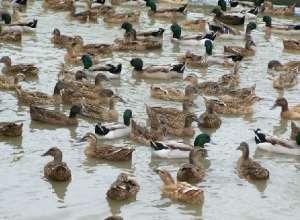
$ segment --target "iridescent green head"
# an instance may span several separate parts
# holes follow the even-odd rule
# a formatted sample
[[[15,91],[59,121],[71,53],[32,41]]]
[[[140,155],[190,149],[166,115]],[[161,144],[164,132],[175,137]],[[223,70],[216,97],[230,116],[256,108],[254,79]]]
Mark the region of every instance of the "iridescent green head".
[[[143,63],[142,59],[138,58],[133,58],[130,62],[130,63],[134,68],[134,69],[138,71],[142,71],[143,69]]]
[[[256,6],[261,6],[262,3],[264,3],[264,0],[255,0],[254,3],[255,6],[258,7]]]
[[[206,50],[206,54],[211,55],[212,55],[213,45],[212,41],[210,40],[206,40],[204,44]]]
[[[152,0],[148,0],[146,4],[149,8],[150,6],[151,11],[156,12],[157,10],[156,3]]]
[[[200,134],[195,138],[194,143],[194,147],[202,147],[205,145],[203,144],[210,143],[211,139],[209,135],[204,133],[203,133],[201,134]]]
[[[91,57],[88,55],[83,55],[81,58],[81,60],[84,66],[84,69],[89,69],[93,64]]]
[[[126,109],[123,114],[123,120],[125,125],[128,126],[130,125],[131,118],[133,117],[132,111],[130,109]]]
[[[247,31],[248,33],[257,28],[257,27],[256,23],[252,22],[249,22],[247,25],[246,29],[246,33]]]
[[[222,14],[221,10],[219,9],[221,8],[216,7],[212,10],[212,14],[213,12],[216,16],[217,17],[221,16]]]
[[[296,141],[297,145],[300,145],[300,132],[299,130],[296,136]]]
[[[1,17],[5,24],[11,24],[11,19],[12,21],[11,15],[8,13],[3,13]]]
[[[264,15],[263,20],[265,23],[267,27],[271,27],[272,25],[272,18],[269,16],[265,16]]]
[[[133,28],[132,24],[128,22],[124,22],[121,27],[123,29],[127,32],[130,32]]]
[[[170,28],[173,34],[173,38],[180,39],[181,35],[181,27],[176,23],[175,23],[171,25],[171,28]]]
[[[227,9],[227,5],[225,0],[219,0],[218,3],[219,8],[220,7],[222,11],[226,11]]]

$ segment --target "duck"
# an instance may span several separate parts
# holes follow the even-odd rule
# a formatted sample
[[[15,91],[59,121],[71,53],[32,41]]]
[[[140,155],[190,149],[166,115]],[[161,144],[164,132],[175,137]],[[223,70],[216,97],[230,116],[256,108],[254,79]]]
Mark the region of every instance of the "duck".
[[[201,158],[203,154],[203,149],[201,148],[199,149],[192,149],[189,154],[189,163],[183,164],[179,169],[177,172],[177,181],[190,183],[191,184],[198,183],[202,181],[203,181],[205,175],[204,168],[200,161],[199,162],[199,158]]]
[[[75,53],[83,54],[87,54],[91,56],[107,55],[112,53],[112,49],[113,49],[111,44],[96,43],[92,44],[84,44],[82,37],[77,37],[77,39],[75,42],[76,44],[75,49]]]
[[[152,150],[152,156],[158,158],[179,159],[189,158],[190,152],[192,150],[195,148],[199,148],[203,149],[202,154],[203,157],[207,156],[207,152],[205,148],[207,144],[211,143],[211,137],[207,134],[203,133],[196,136],[193,146],[179,141],[176,141],[172,140],[163,142],[161,141],[152,141],[150,142]]]
[[[65,0],[61,1],[61,0],[54,1],[44,0],[43,3],[43,7],[46,7],[44,8],[53,10],[62,11],[67,11],[71,10],[74,6],[73,5],[73,0]]]
[[[212,33],[193,36],[181,36],[181,28],[177,23],[173,23],[170,28],[173,34],[171,42],[174,43],[182,45],[204,45],[207,40],[211,40],[212,41],[215,39],[216,35],[217,34]]]
[[[220,127],[222,123],[222,121],[218,114],[214,112],[214,106],[212,105],[207,105],[206,107],[206,111],[199,116],[198,123],[198,127],[207,128],[211,128],[215,129]]]
[[[290,88],[296,85],[297,83],[297,72],[293,70],[289,70],[289,71],[282,73],[280,73],[278,77],[273,78],[273,88],[277,89],[281,89]]]
[[[111,1],[111,5],[122,6],[129,6],[133,7],[132,6],[136,7],[140,6],[138,7],[145,5],[144,1],[134,0],[111,0],[110,3]]]
[[[62,48],[68,48],[73,44],[79,41],[80,36],[70,36],[61,34],[60,30],[57,28],[55,28],[52,33],[51,41],[53,44]]]
[[[96,15],[100,16],[104,16],[110,13],[114,13],[115,11],[113,7],[109,5],[105,5],[105,0],[98,0],[94,1],[90,0],[88,0],[86,1],[88,10],[90,10],[93,15],[96,16]]]
[[[134,76],[147,79],[162,79],[167,80],[177,78],[182,78],[185,68],[185,64],[163,65],[150,65],[144,68],[143,67],[143,60],[139,58],[133,58],[130,62],[130,63],[134,68],[132,72],[133,76]]]
[[[103,220],[122,220],[124,219],[120,216],[110,216],[108,217],[107,217]]]
[[[255,49],[254,47],[256,46],[252,39],[248,39],[250,40],[246,40],[245,47],[233,46],[224,46],[224,51],[225,53],[229,53],[242,56],[243,57],[247,57],[256,55],[255,54]]]
[[[140,13],[139,11],[134,11],[136,12],[117,13],[113,12],[108,13],[104,16],[103,21],[107,23],[117,24],[121,24],[126,21],[129,22],[137,22],[139,21]]]
[[[295,11],[296,4],[295,3],[286,7],[278,7],[274,8],[273,5],[274,4],[270,1],[265,1],[262,7],[262,10],[264,14],[272,15],[277,16],[290,16],[294,15]]]
[[[280,98],[277,98],[274,104],[271,108],[272,109],[276,108],[277,106],[281,107],[281,115],[280,113],[281,118],[289,120],[300,120],[300,105],[297,105],[293,107],[289,108],[287,99],[283,97],[278,97]]]
[[[186,0],[159,0],[158,2],[166,3],[173,4],[183,5],[188,4],[188,1]]]
[[[76,116],[80,113],[81,109],[79,106],[73,106],[71,107],[69,117],[64,114],[56,111],[48,110],[47,109],[31,105],[30,108],[30,112],[31,120],[36,121],[43,123],[51,124],[61,126],[74,126],[78,124],[77,118]]]
[[[132,153],[134,152],[134,148],[117,147],[110,145],[106,145],[101,143],[100,145],[98,144],[96,135],[92,133],[89,132],[80,140],[88,142],[88,144],[85,149],[84,152],[86,156],[90,158],[94,158],[111,161],[130,161],[132,158]]]
[[[233,71],[231,73],[222,75],[218,80],[218,83],[222,86],[236,87],[237,86],[240,84],[240,73],[239,75],[240,62],[242,61],[243,57],[239,55],[237,55],[235,59],[234,64]]]
[[[148,38],[142,38],[135,40],[121,39],[118,38],[114,40],[113,47],[112,45],[113,51],[126,51],[130,50],[135,51],[143,51],[152,50],[161,49],[163,44],[161,39],[150,38],[146,37]]]
[[[255,6],[248,9],[244,8],[240,9],[242,10],[237,10],[238,8],[236,7],[232,7],[230,9],[234,8],[235,10],[230,10],[230,13],[226,15],[232,15],[245,16],[247,20],[256,20],[256,17],[259,11],[260,6]],[[218,5],[223,12],[227,12],[228,10],[227,6],[227,2],[224,0],[218,0]],[[231,5],[229,1],[229,5],[231,6],[232,4]]]
[[[156,171],[160,177],[164,184],[161,188],[160,190],[162,195],[179,202],[190,204],[203,204],[204,202],[204,191],[199,188],[195,186],[190,185],[189,183],[183,182],[175,182],[170,173],[165,170],[161,169],[156,169]]]
[[[268,170],[260,165],[259,163],[253,160],[249,157],[249,145],[245,142],[241,142],[238,148],[236,149],[242,151],[242,155],[239,159],[237,163],[237,168],[239,176],[240,176],[248,180],[266,180],[268,179],[270,175]]]
[[[26,78],[24,74],[17,74],[17,75],[12,78],[13,77],[7,77],[4,75],[0,75],[0,90],[15,90],[17,88],[21,88],[21,85],[18,83],[24,80]]]
[[[198,31],[200,32],[206,30],[207,30],[208,23],[205,19],[201,18],[197,19],[189,20],[186,20],[182,22],[181,22],[180,26],[185,30],[193,31],[198,32]]]
[[[295,70],[293,71],[299,72],[300,68],[300,61],[290,61],[286,63],[282,64],[280,61],[276,60],[271,60],[268,64],[268,68],[269,70],[282,71]]]
[[[163,89],[162,87],[158,86],[151,85],[150,89],[150,93],[151,97],[158,99],[169,101],[178,101],[182,102],[185,100],[193,100],[194,98],[194,96],[197,91],[197,89],[191,85],[189,85],[185,87],[184,91],[180,90],[181,89],[169,88]]]
[[[19,123],[9,122],[0,122],[0,137],[17,137],[22,136],[22,133],[23,123]]]
[[[11,21],[12,19],[10,14],[6,13],[7,14],[2,14],[2,19],[3,19],[5,24],[3,25],[2,26],[2,30],[6,32],[20,32],[25,34],[26,33],[35,33],[38,21],[37,19],[32,19],[34,20],[26,23],[13,23],[12,25]]]
[[[157,10],[157,8],[156,3],[152,0],[147,0],[146,2],[146,6],[151,8],[150,9],[148,12],[148,16],[158,18],[172,18],[172,19],[185,16],[187,12],[187,7],[188,5],[186,4],[178,8],[174,8],[164,9]]]
[[[98,123],[95,127],[95,132],[97,139],[101,139],[112,140],[124,137],[129,136],[131,131],[131,123],[133,115],[132,111],[130,109],[126,109],[123,114],[123,123],[108,123],[104,124]]]
[[[300,40],[283,40],[284,49],[289,50],[300,50]]]
[[[11,43],[21,43],[22,39],[22,33],[20,32],[14,32],[4,31],[1,24],[0,25],[0,42]]]
[[[140,189],[138,182],[128,176],[128,174],[124,173],[120,173],[115,182],[111,185],[106,194],[109,199],[117,201],[121,201],[126,200],[131,198],[135,198]]]
[[[94,13],[93,12],[93,11],[88,8],[87,10],[80,12],[76,12],[76,8],[74,3],[72,0],[70,3],[70,16],[71,18],[79,21],[80,22],[94,21],[97,20],[98,15]]]
[[[289,141],[270,136],[263,133],[261,129],[260,130],[259,128],[254,130],[255,137],[255,141],[258,149],[269,152],[291,155],[300,155],[300,133],[299,131],[297,132],[295,137],[295,141]]]
[[[41,156],[51,156],[54,158],[53,161],[48,162],[44,167],[44,176],[48,179],[52,181],[63,182],[70,181],[71,179],[71,171],[66,163],[62,161],[63,156],[62,152],[59,148],[55,147],[52,147]]]
[[[243,25],[245,21],[245,17],[244,15],[242,16],[226,14],[223,14],[223,13],[220,8],[216,7],[212,10],[213,15],[214,14],[215,14],[214,21],[218,22],[219,21],[226,24],[231,25]]]
[[[2,69],[2,73],[5,74],[14,74],[12,75],[21,74],[19,73],[23,74],[27,77],[36,77],[38,74],[38,68],[33,64],[18,64],[12,65],[12,62],[10,57],[8,56],[4,56],[0,59],[0,63],[4,63],[4,67]]]
[[[300,24],[272,24],[272,18],[269,16],[264,16],[263,18],[263,22],[265,22],[265,29],[264,29],[267,33],[269,32],[283,34],[288,35],[290,34],[295,35],[293,34],[298,35],[300,32]]]

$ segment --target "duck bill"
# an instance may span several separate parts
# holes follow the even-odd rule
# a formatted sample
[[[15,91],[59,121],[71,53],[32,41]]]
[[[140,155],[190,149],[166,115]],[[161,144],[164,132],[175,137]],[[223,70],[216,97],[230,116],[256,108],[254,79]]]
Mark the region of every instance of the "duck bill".
[[[271,110],[275,109],[277,106],[275,103],[270,109]]]

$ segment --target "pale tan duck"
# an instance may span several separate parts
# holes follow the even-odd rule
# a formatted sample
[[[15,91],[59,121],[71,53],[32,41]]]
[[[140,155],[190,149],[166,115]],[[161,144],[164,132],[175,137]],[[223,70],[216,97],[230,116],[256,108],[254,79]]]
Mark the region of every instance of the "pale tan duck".
[[[283,97],[279,98],[278,97],[274,104],[272,108],[271,109],[278,107],[276,106],[281,107],[281,118],[289,120],[300,120],[300,105],[297,105],[293,107],[289,108],[288,101]]]
[[[10,74],[15,75],[21,73],[25,75],[27,77],[36,77],[38,74],[38,68],[32,64],[20,64],[12,65],[12,63],[11,58],[7,56],[3,56],[0,60],[0,63],[4,63],[4,67],[2,69],[2,73],[5,74]]]
[[[280,73],[278,77],[273,78],[273,87],[277,89],[281,89],[290,88],[296,85],[297,83],[297,72],[294,70],[291,69],[286,72],[282,73]]]
[[[300,61],[290,61],[286,63],[281,63],[280,61],[276,60],[271,60],[268,64],[268,69],[278,71],[284,71],[293,70],[297,72],[299,72],[300,70]]]

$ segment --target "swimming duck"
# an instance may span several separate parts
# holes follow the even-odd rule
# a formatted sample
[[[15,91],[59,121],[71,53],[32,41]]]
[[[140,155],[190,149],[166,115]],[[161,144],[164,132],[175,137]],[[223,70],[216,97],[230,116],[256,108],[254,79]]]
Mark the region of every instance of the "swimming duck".
[[[122,220],[124,219],[120,216],[110,216],[108,217],[107,217],[103,220]]]
[[[17,74],[17,75],[12,78],[13,77],[8,77],[4,75],[0,75],[0,89],[3,90],[15,90],[17,88],[21,88],[21,85],[18,83],[25,79],[25,75],[23,74]]]
[[[177,181],[191,183],[189,184],[197,183],[202,181],[205,175],[204,168],[200,161],[198,160],[202,157],[203,153],[203,149],[201,148],[199,149],[192,149],[189,154],[189,163],[183,164],[179,169],[177,172]]]
[[[47,179],[60,182],[69,181],[71,178],[71,171],[65,162],[62,162],[63,155],[62,154],[61,150],[56,147],[52,147],[46,152],[41,156],[52,156],[54,159],[46,164],[44,168],[44,175]]]
[[[283,97],[279,98],[278,97],[274,104],[272,108],[270,109],[273,109],[277,107],[277,106],[281,107],[281,117],[288,120],[300,120],[300,105],[297,105],[293,107],[289,108],[288,103],[288,101]]]
[[[130,109],[126,109],[123,114],[123,123],[112,123],[102,124],[100,123],[95,126],[95,133],[97,138],[100,139],[115,139],[128,136],[130,134],[131,130],[132,111]]]
[[[202,155],[203,157],[207,156],[207,152],[205,148],[206,145],[211,142],[211,140],[210,135],[202,133],[204,134],[200,134],[195,138],[193,146],[192,145],[177,141],[168,141],[164,142],[156,141],[151,141],[152,155],[152,156],[160,158],[180,159],[181,158],[189,158],[190,152],[192,150],[195,148],[201,148],[202,150]]]
[[[245,21],[245,16],[243,15],[242,17],[237,15],[231,15],[223,14],[223,13],[220,8],[217,8],[217,7],[213,9],[212,12],[213,13],[215,14],[214,21],[218,22],[219,21],[229,25],[243,25]]]
[[[32,64],[20,64],[12,65],[12,62],[10,57],[8,56],[4,56],[0,59],[0,63],[4,63],[4,67],[2,69],[2,73],[5,74],[13,74],[15,75],[21,73],[25,75],[27,77],[32,77],[37,76],[38,72],[38,68]]]
[[[248,180],[265,180],[269,178],[269,171],[261,166],[258,162],[252,160],[249,156],[249,145],[245,142],[241,142],[240,146],[236,149],[242,151],[242,155],[238,161],[237,164],[237,169],[240,176],[245,178]]]
[[[39,20],[33,19],[33,21],[25,23],[11,23],[12,17],[11,19],[11,15],[7,13],[8,14],[2,14],[2,18],[6,24],[2,25],[2,30],[6,32],[13,32],[30,33],[35,33],[38,21]]]
[[[97,16],[99,16],[91,11],[93,10],[88,9],[84,11],[80,12],[76,12],[76,8],[73,1],[71,1],[70,4],[70,17],[77,20],[81,22],[93,21],[97,20]]]
[[[185,182],[175,182],[171,175],[166,170],[158,169],[156,171],[159,175],[164,184],[161,188],[160,190],[162,195],[168,197],[173,200],[180,202],[191,204],[203,204],[204,200],[204,191],[199,188],[191,185]]]
[[[233,70],[231,73],[222,75],[218,80],[218,83],[222,86],[236,87],[237,86],[240,84],[240,73],[239,75],[240,61],[244,58],[238,54],[236,58],[235,58]]]
[[[190,85],[186,86],[183,92],[181,89],[169,88],[163,89],[162,87],[151,85],[150,89],[150,93],[151,97],[168,101],[178,101],[182,102],[185,100],[192,100],[194,99],[194,95],[197,91],[198,90],[194,87]]]
[[[88,0],[86,1],[88,10],[90,10],[92,15],[97,16],[97,15],[100,16],[100,15],[104,16],[110,13],[114,13],[115,11],[113,7],[109,5],[105,5],[105,0],[98,0],[94,1],[90,0]]]
[[[203,31],[207,29],[208,23],[207,21],[201,18],[193,20],[188,20],[184,21],[180,24],[183,29],[197,32],[199,31]]]
[[[148,13],[149,16],[159,18],[175,18],[185,16],[187,12],[187,7],[188,5],[186,4],[178,8],[163,9],[157,10],[157,8],[156,4],[153,0],[150,0],[146,1],[146,6],[150,7],[150,11]]]
[[[292,140],[296,140],[296,137],[300,131],[300,127],[299,127],[295,124],[296,123],[292,121],[291,124],[291,132],[290,139]]]
[[[214,112],[214,106],[212,105],[207,105],[206,107],[206,111],[200,115],[199,119],[198,120],[198,127],[209,128],[219,128],[221,125],[222,121],[218,114]]]
[[[77,42],[79,37],[80,36],[70,36],[61,34],[60,30],[57,28],[55,28],[52,33],[51,42],[55,45],[63,48],[67,48],[71,46],[72,44]]]
[[[128,174],[122,173],[117,177],[117,179],[110,187],[106,194],[108,198],[112,200],[121,201],[126,200],[131,198],[135,198],[140,189],[140,187],[138,183],[133,179],[128,176]]]
[[[142,38],[135,40],[121,39],[116,39],[114,42],[113,46],[113,50],[120,51],[126,51],[130,50],[137,51],[143,51],[148,50],[161,49],[162,47],[162,41],[161,39],[147,38]]]
[[[2,25],[0,23],[0,42],[16,43],[20,43],[22,40],[22,33],[20,32],[11,32],[3,31]]]
[[[37,121],[50,124],[62,126],[70,126],[77,125],[78,123],[77,118],[76,116],[80,113],[81,109],[79,106],[72,106],[70,112],[69,117],[64,114],[56,111],[49,110],[35,106],[31,105],[30,108],[30,112],[31,120]]]
[[[22,131],[23,123],[17,124],[18,123],[8,122],[0,122],[0,136],[5,137],[18,137],[22,135]]]
[[[259,7],[257,6],[247,9],[245,8],[240,9],[242,10],[237,10],[239,8],[235,7],[233,7],[230,9],[234,8],[235,10],[229,10],[231,11],[229,15],[232,15],[245,16],[247,20],[252,20],[250,19],[256,20],[256,17],[259,11]],[[225,0],[218,0],[218,5],[223,12],[227,12],[228,11],[227,4]],[[231,7],[231,4],[230,5]]]
[[[273,5],[274,4],[270,1],[265,1],[262,8],[263,13],[265,14],[281,16],[290,16],[294,15],[295,11],[296,4],[289,5],[286,7],[278,7],[274,8]]]
[[[44,8],[53,10],[62,11],[67,11],[71,10],[74,6],[73,5],[73,0],[62,0],[64,1],[58,0],[53,1],[45,0],[43,2],[43,7],[46,7]]]
[[[112,0],[110,1],[112,5],[123,6],[131,6],[138,7],[138,6],[140,7],[146,4],[145,3],[144,1],[134,0]]]
[[[254,129],[255,137],[255,141],[258,149],[260,149],[265,151],[283,154],[294,155],[300,155],[300,146],[299,148],[300,142],[300,135],[299,130],[296,134],[295,139],[296,143],[293,142],[295,141],[289,141],[270,136],[267,135],[262,132],[261,129],[256,129],[255,131]]]
[[[272,18],[269,16],[264,16],[263,18],[263,22],[265,22],[265,31],[268,32],[283,34],[294,34],[298,35],[300,32],[300,24],[272,24]]]
[[[88,54],[92,56],[96,56],[110,54],[112,53],[112,45],[108,44],[99,43],[93,44],[84,44],[83,40],[81,37],[77,37],[77,39],[75,42],[76,44],[75,53]]]
[[[120,24],[126,21],[129,22],[137,22],[139,21],[140,13],[139,11],[134,11],[136,12],[117,13],[114,13],[112,12],[105,15],[103,21],[108,23],[119,24]]]
[[[283,40],[284,49],[289,50],[300,50],[300,40]]]
[[[255,54],[255,49],[254,47],[256,46],[252,39],[247,39],[245,45],[245,47],[233,46],[224,46],[224,52],[233,54],[242,56],[243,57],[247,57],[256,55]]]
[[[132,154],[134,150],[135,149],[122,147],[117,147],[110,145],[100,144],[100,146],[97,142],[97,138],[95,134],[89,132],[80,140],[88,142],[88,144],[85,149],[84,152],[87,157],[96,158],[111,161],[128,161],[132,159]]]
[[[297,83],[297,72],[293,70],[289,70],[289,71],[282,73],[280,73],[278,77],[273,78],[273,88],[277,89],[281,89],[290,88],[296,85]]]
[[[181,28],[177,23],[173,23],[170,28],[173,34],[171,42],[176,43],[183,45],[204,45],[207,40],[211,40],[212,41],[215,39],[216,35],[217,34],[212,33],[204,35],[205,34],[194,36],[181,36]]]
[[[299,72],[300,68],[300,61],[290,61],[286,63],[282,64],[280,61],[276,60],[271,60],[268,64],[268,69],[273,70],[280,71],[284,71],[293,70],[297,72]]]
[[[138,58],[133,58],[130,62],[130,63],[134,68],[132,72],[133,75],[139,77],[149,79],[165,79],[182,78],[185,68],[185,64],[164,65],[152,65],[148,66],[145,68],[143,68],[143,63],[142,59]]]

